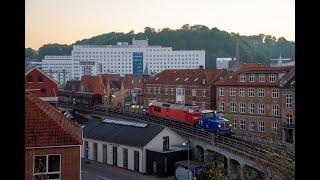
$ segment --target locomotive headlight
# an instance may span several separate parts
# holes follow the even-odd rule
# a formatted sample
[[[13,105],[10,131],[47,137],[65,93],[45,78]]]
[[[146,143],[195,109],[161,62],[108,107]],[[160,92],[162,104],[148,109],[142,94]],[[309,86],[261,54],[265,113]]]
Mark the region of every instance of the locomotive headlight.
[[[219,123],[218,127],[221,128],[221,125]]]

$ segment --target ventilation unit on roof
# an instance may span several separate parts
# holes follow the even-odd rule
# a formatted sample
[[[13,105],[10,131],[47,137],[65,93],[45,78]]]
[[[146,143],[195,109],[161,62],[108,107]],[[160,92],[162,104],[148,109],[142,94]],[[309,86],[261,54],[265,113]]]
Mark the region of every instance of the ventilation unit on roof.
[[[154,80],[158,80],[160,78],[158,77]]]
[[[186,81],[190,78],[187,78],[183,81]]]
[[[196,81],[200,78],[195,78],[194,82],[195,81]]]
[[[177,81],[181,78],[178,77],[178,79],[177,77],[175,81]]]

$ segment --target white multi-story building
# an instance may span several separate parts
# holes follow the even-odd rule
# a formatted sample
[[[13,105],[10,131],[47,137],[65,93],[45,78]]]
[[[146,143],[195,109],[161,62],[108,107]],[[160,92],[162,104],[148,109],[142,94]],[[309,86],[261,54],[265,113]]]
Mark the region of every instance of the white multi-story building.
[[[232,61],[232,58],[216,58],[216,69],[229,69],[229,62]]]
[[[42,61],[42,70],[56,81],[57,83],[61,84],[65,84],[68,80],[73,79],[72,76],[72,67],[73,65],[72,56],[45,56],[43,60]]]
[[[172,47],[150,46],[148,44],[148,40],[137,40],[133,39],[131,46],[126,42],[118,42],[117,45],[74,45],[72,50],[73,70],[73,79],[80,80],[83,75],[94,75],[104,73],[118,73],[122,75],[127,74],[140,74],[144,73],[146,67],[148,67],[148,73],[158,73],[166,69],[195,69],[201,66],[205,67],[205,50],[183,50],[173,51]]]

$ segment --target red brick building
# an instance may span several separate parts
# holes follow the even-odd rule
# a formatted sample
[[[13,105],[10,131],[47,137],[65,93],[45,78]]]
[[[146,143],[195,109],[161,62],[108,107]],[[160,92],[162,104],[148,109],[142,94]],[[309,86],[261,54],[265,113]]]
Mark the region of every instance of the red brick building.
[[[67,81],[65,88],[65,90],[71,91],[78,92],[80,91],[81,83],[81,81],[79,80],[71,80]]]
[[[33,95],[38,97],[44,101],[51,104],[56,107],[57,107],[58,98],[57,96],[58,88],[58,84],[50,77],[41,70],[37,68],[34,68],[30,70],[25,74],[25,90],[31,92]]]
[[[292,66],[288,67],[271,67],[267,64],[241,64],[239,69],[218,81],[215,84],[217,88],[216,94],[217,100],[216,98],[217,105],[219,110],[233,115],[234,121],[233,127],[237,135],[242,135],[250,137],[281,141],[281,133],[283,105],[282,96],[285,94],[282,91],[282,84],[286,76],[293,68]]]
[[[226,70],[218,70],[196,69],[184,69],[182,70],[165,70],[153,77],[146,81],[144,85],[144,94],[146,103],[151,100],[158,100],[176,103],[185,104],[191,104],[201,106],[207,109],[216,109],[216,89],[214,83],[222,76],[226,75]]]
[[[82,131],[80,126],[64,117],[65,116],[54,108],[33,95],[29,92],[25,92],[25,179],[27,180],[51,178],[50,179],[80,180],[80,167],[81,163],[80,152],[80,147],[82,143]]]

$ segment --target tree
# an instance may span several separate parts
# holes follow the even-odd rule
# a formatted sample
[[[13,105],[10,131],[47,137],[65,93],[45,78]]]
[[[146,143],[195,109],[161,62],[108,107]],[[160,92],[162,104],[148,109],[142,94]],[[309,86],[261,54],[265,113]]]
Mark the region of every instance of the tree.
[[[30,48],[25,48],[25,59],[28,60],[39,60],[38,54],[34,49]]]
[[[204,170],[200,172],[199,177],[199,179],[204,180],[227,180],[229,179],[227,175],[223,172],[223,169],[217,167],[212,165],[208,165],[210,166],[207,166]]]

